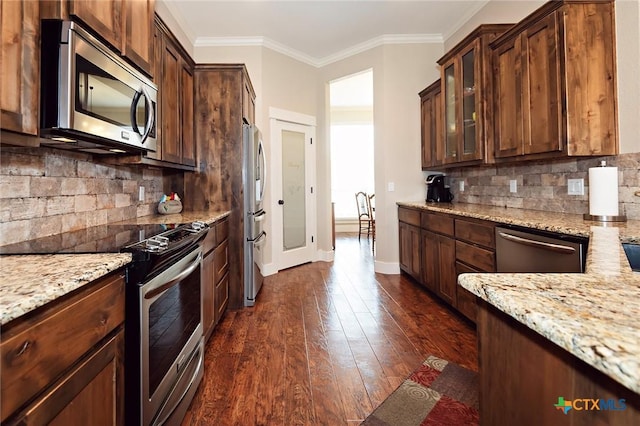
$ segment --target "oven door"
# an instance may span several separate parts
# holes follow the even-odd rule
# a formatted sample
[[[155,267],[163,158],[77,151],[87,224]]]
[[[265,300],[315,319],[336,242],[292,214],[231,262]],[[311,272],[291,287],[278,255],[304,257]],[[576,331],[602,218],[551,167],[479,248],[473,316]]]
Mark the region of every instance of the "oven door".
[[[202,332],[200,301],[201,297],[200,283],[202,252],[201,245],[195,245],[194,249],[158,275],[139,287],[140,315],[141,364],[140,368],[142,421],[143,425],[154,424],[161,424],[178,408],[189,393],[198,386],[196,382],[202,377]]]

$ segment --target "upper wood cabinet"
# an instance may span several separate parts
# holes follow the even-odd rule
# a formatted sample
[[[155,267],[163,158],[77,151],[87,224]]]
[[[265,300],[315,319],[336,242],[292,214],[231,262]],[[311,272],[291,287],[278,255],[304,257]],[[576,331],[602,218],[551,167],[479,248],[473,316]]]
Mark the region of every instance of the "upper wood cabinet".
[[[491,24],[480,26],[459,43],[437,62],[441,65],[442,116],[444,120],[443,161],[446,165],[479,164],[492,161],[492,150],[487,147],[492,140],[492,113],[490,100],[492,96],[491,59],[489,43],[513,25],[507,24]]]
[[[39,59],[40,31],[40,15],[38,1],[1,1],[0,6],[0,15],[2,42],[0,53],[0,64],[2,79],[0,90],[0,121],[2,129],[29,135],[38,135],[38,125],[40,65]],[[3,141],[5,136],[3,131]]]
[[[155,0],[54,0],[50,1],[41,1],[42,18],[67,19],[75,19],[81,21],[91,30],[109,44],[124,57],[147,74],[152,76],[153,52],[152,35]]]
[[[547,3],[491,44],[493,53],[495,154],[496,161],[506,161],[564,156],[614,155],[618,153],[616,105],[615,34],[613,1],[576,2],[556,1]]]
[[[421,135],[422,169],[427,170],[435,168],[443,164],[444,157],[443,152],[442,112],[441,95],[441,84],[439,79],[425,89],[419,94],[421,101]]]

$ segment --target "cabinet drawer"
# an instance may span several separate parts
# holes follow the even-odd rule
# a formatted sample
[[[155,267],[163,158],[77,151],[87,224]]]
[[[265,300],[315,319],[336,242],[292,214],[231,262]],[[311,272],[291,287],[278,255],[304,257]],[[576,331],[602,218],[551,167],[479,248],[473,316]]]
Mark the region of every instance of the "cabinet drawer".
[[[432,231],[447,235],[454,236],[454,222],[453,218],[447,216],[436,214],[422,212],[422,220],[421,227]]]
[[[0,346],[2,364],[1,379],[1,410],[3,420],[70,367],[80,358],[117,327],[124,322],[125,310],[124,275],[117,274],[88,285],[73,297],[57,304],[52,304],[50,308],[8,329],[3,331],[3,340]]]
[[[225,218],[225,219],[221,221],[216,223],[215,227],[216,233],[216,239],[218,244],[221,244],[220,243],[228,238],[229,230],[229,223],[228,219]]]
[[[487,224],[478,222],[474,222],[457,219],[455,221],[455,233],[456,239],[460,239],[472,243],[484,246],[493,249],[495,248],[495,233],[493,224]]]
[[[217,245],[216,230],[217,229],[213,228],[208,231],[207,235],[203,241],[203,253],[206,254],[210,251]]]
[[[473,294],[458,284],[457,287],[457,309],[469,319],[475,322],[477,317],[477,297]],[[456,263],[456,274],[457,276],[464,273],[478,273],[479,271],[464,264],[458,261]]]
[[[215,322],[217,323],[226,309],[228,304],[229,294],[229,272],[216,284],[215,297]]]
[[[214,258],[214,282],[218,282],[223,275],[227,272],[229,266],[228,247],[228,240],[225,240],[215,249],[213,254]]]
[[[399,221],[407,223],[419,227],[420,225],[420,211],[416,210],[409,209],[403,208],[398,208],[398,217]]]
[[[461,261],[478,269],[483,272],[495,272],[495,255],[494,251],[489,250],[482,248],[460,241],[456,241],[456,259]]]

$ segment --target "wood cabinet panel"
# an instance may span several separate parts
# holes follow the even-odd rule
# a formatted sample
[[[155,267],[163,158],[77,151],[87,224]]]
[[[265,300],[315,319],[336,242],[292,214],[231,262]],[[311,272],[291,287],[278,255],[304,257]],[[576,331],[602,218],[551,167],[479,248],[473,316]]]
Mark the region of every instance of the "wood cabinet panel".
[[[477,268],[483,271],[491,272],[495,271],[495,252],[460,241],[456,241],[455,256],[457,259],[469,265]]]
[[[464,240],[471,243],[481,245],[488,248],[495,248],[495,226],[488,222],[481,222],[457,219],[455,221],[455,235],[456,239]]]
[[[400,268],[419,281],[421,278],[421,247],[420,228],[408,224],[400,221],[399,228],[400,250]]]
[[[215,279],[214,256],[213,251],[204,256],[202,263],[201,276],[202,308],[202,314],[203,334],[206,341],[212,333],[215,322],[215,293],[216,283]],[[209,231],[209,235],[215,235],[215,231]]]
[[[44,307],[38,314],[3,328],[0,349],[2,364],[2,384],[1,391],[3,420],[46,387],[85,354],[93,348],[113,330],[124,322],[124,275],[115,274],[87,286],[74,296],[65,301]]]
[[[454,236],[454,219],[445,215],[428,213],[423,212],[421,220],[421,227],[432,231],[447,235]]]
[[[457,279],[455,267],[456,251],[456,241],[452,238],[440,235],[438,237],[439,265],[438,292],[442,298],[455,307],[457,304]]]
[[[398,217],[400,222],[404,222],[414,226],[420,227],[421,223],[421,211],[417,210],[399,207],[398,212]]]
[[[118,51],[122,51],[123,29],[123,0],[83,0],[81,1],[69,1],[69,13],[82,21],[99,34]]]
[[[456,288],[457,302],[457,309],[470,320],[475,322],[477,318],[477,296],[457,284]],[[456,282],[459,275],[465,273],[479,273],[480,271],[460,262],[456,261]]]
[[[218,282],[227,271],[229,266],[228,245],[228,240],[225,240],[218,245],[214,251],[214,273],[215,281]]]
[[[38,135],[38,127],[40,64],[40,18],[39,3],[35,1],[1,1],[0,8],[1,37],[2,41],[0,53],[0,69],[2,77],[2,84],[0,88],[0,124],[3,129],[30,135]]]
[[[220,319],[226,310],[228,306],[229,302],[229,294],[230,286],[229,277],[230,275],[228,271],[221,280],[216,284],[215,303],[215,307],[216,311],[215,316],[215,323],[218,323]]]
[[[490,425],[523,424],[548,425],[585,425],[631,425],[640,423],[640,395],[634,393],[535,332],[480,299],[477,325],[479,353],[480,389],[480,423]],[[556,403],[561,396],[569,400],[576,398],[589,398],[618,401],[625,399],[626,410],[605,410],[574,412],[573,417],[565,416],[550,405]],[[495,410],[506,400],[511,401],[510,408]]]
[[[178,51],[171,44],[167,42],[163,43],[162,63],[162,72],[159,91],[162,91],[162,120],[161,124],[162,128],[162,160],[179,163],[181,159],[181,150],[180,141],[181,137],[179,123],[181,123],[180,114],[181,109],[179,108],[180,94],[179,75],[181,67]]]
[[[441,84],[439,79],[420,93],[421,103],[421,134],[422,170],[428,170],[436,166],[442,165],[444,160],[443,145],[443,135],[442,128],[443,122],[442,118],[441,93]]]
[[[2,364],[1,408],[3,420],[52,381],[119,325],[124,322],[124,279],[122,275],[113,275],[85,289],[69,303],[52,311],[46,310],[23,323],[3,330],[3,339],[0,345]]]
[[[443,161],[447,166],[463,164],[467,165],[493,162],[493,151],[489,149],[490,141],[493,148],[493,98],[492,57],[488,44],[511,27],[511,24],[482,24],[442,57],[438,62],[441,66],[441,98],[443,126]]]
[[[567,156],[612,155],[618,153],[615,69],[615,42],[613,2],[605,1],[568,2],[558,1],[545,4],[491,44],[493,52],[495,97],[494,102],[494,126],[496,130],[494,148],[496,159],[505,161],[562,157]],[[516,73],[508,72],[512,66]]]
[[[128,58],[133,62],[142,70],[151,76],[153,75],[154,51],[154,45],[149,41],[153,39],[154,27],[155,0],[127,0],[123,2],[124,21],[124,33],[122,47],[122,54]]]
[[[7,424],[36,425],[48,424],[54,426],[64,426],[78,424],[87,424],[103,426],[124,424],[124,408],[121,400],[124,390],[124,371],[122,367],[124,348],[124,330],[120,331],[104,343],[90,355],[77,364],[71,371],[49,388],[22,412],[7,422]]]
[[[422,283],[428,288],[436,294],[438,291],[438,283],[440,259],[438,244],[437,234],[422,229],[421,242],[421,247],[423,255],[422,270],[423,270]]]
[[[196,162],[196,157],[194,135],[194,96],[193,94],[194,90],[193,73],[189,66],[183,60],[180,70],[181,110],[180,108],[181,132],[180,144],[181,152],[181,157],[179,162],[184,165],[195,166]]]

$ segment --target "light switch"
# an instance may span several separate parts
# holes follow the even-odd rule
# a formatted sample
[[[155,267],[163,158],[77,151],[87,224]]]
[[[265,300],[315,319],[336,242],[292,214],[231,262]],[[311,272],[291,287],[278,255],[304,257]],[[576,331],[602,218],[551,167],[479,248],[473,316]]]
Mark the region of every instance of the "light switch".
[[[584,179],[568,179],[567,181],[568,191],[568,195],[584,195]]]
[[[388,192],[393,192],[395,191],[395,187],[394,182],[388,182]]]

